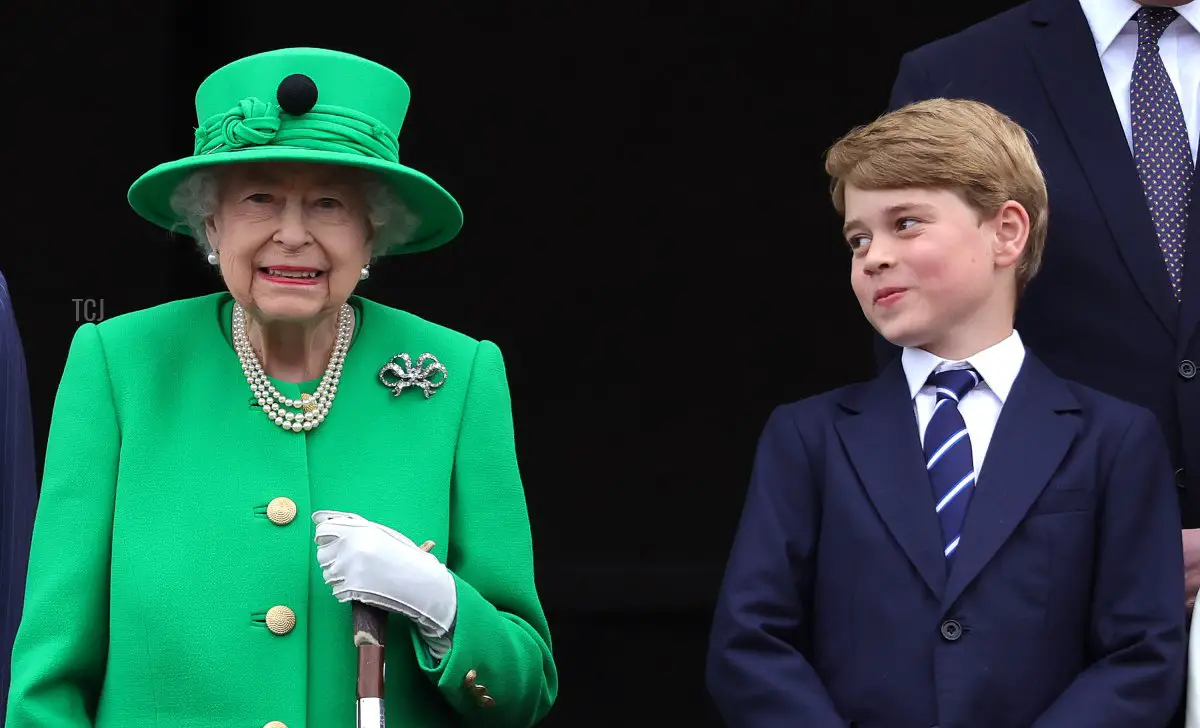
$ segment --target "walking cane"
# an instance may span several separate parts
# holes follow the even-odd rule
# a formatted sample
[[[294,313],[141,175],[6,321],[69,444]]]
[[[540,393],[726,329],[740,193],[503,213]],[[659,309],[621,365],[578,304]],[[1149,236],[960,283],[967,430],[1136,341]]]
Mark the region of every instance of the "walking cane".
[[[385,646],[387,615],[385,610],[356,601],[351,604],[354,641],[358,651],[358,664],[356,728],[385,728],[384,694]],[[434,541],[427,541],[420,547],[424,551],[429,552],[434,546]]]

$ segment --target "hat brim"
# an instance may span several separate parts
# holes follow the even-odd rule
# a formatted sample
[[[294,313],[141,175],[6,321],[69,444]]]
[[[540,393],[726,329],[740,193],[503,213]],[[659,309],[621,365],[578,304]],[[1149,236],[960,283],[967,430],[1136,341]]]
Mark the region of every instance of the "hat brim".
[[[189,233],[170,206],[170,199],[177,187],[193,172],[216,167],[257,162],[293,162],[323,164],[356,168],[375,172],[417,218],[417,226],[408,242],[384,251],[380,255],[408,254],[432,250],[450,241],[460,232],[463,222],[462,211],[456,200],[443,188],[423,173],[399,164],[354,154],[320,151],[276,145],[267,145],[210,155],[189,157],[159,165],[142,175],[128,190],[128,202],[137,214],[156,225],[171,231]]]

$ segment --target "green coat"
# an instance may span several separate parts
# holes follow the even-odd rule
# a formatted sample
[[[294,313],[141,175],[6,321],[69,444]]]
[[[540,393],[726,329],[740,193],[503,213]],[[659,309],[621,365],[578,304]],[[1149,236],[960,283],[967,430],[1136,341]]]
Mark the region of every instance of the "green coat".
[[[335,601],[315,559],[313,510],[346,510],[391,527],[419,543],[429,539],[456,579],[458,612],[451,651],[435,666],[407,618],[391,616],[385,701],[389,724],[401,728],[465,725],[524,728],[540,720],[557,696],[557,678],[548,626],[535,589],[530,529],[515,453],[509,390],[499,348],[362,298],[353,298],[360,326],[345,360],[336,400],[324,424],[308,434],[283,431],[254,406],[230,337],[231,296],[216,294],[167,304],[82,327],[75,334],[56,400],[33,542],[25,607],[13,654],[8,728],[152,728],[348,728],[354,725],[357,661],[348,606]],[[377,380],[380,367],[398,353],[434,353],[448,369],[447,382],[428,399],[415,387],[395,396]],[[296,626],[284,635],[267,628],[266,613],[278,605],[293,610]],[[496,703],[484,708],[463,680],[471,669]],[[295,503],[295,518],[281,518],[280,497]],[[299,397],[301,386],[275,381],[284,396]]]

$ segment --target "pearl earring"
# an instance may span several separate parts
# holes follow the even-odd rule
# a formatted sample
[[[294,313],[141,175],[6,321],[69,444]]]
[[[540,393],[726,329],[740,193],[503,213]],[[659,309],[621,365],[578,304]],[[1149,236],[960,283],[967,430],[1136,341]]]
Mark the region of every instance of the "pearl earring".
[[[369,277],[370,273],[370,269],[369,265],[363,267],[360,272],[360,280],[365,280]]]
[[[218,254],[215,251],[208,253],[207,258],[208,263],[213,266],[217,266],[219,262]]]

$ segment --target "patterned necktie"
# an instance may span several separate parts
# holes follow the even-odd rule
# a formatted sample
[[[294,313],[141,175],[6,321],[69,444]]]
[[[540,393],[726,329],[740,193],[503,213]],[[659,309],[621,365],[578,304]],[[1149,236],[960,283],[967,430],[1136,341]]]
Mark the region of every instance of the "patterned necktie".
[[[1189,195],[1194,171],[1189,141],[1179,99],[1159,54],[1158,42],[1166,28],[1179,14],[1169,7],[1142,7],[1135,15],[1138,26],[1138,44],[1130,91],[1132,132],[1134,156],[1176,299],[1180,298]]]
[[[936,402],[934,412],[925,432],[924,451],[942,533],[945,557],[950,560],[958,547],[967,508],[975,483],[975,476],[971,443],[965,422],[957,406],[963,396],[980,383],[981,379],[973,369],[953,369],[934,373],[928,381],[936,390]]]

